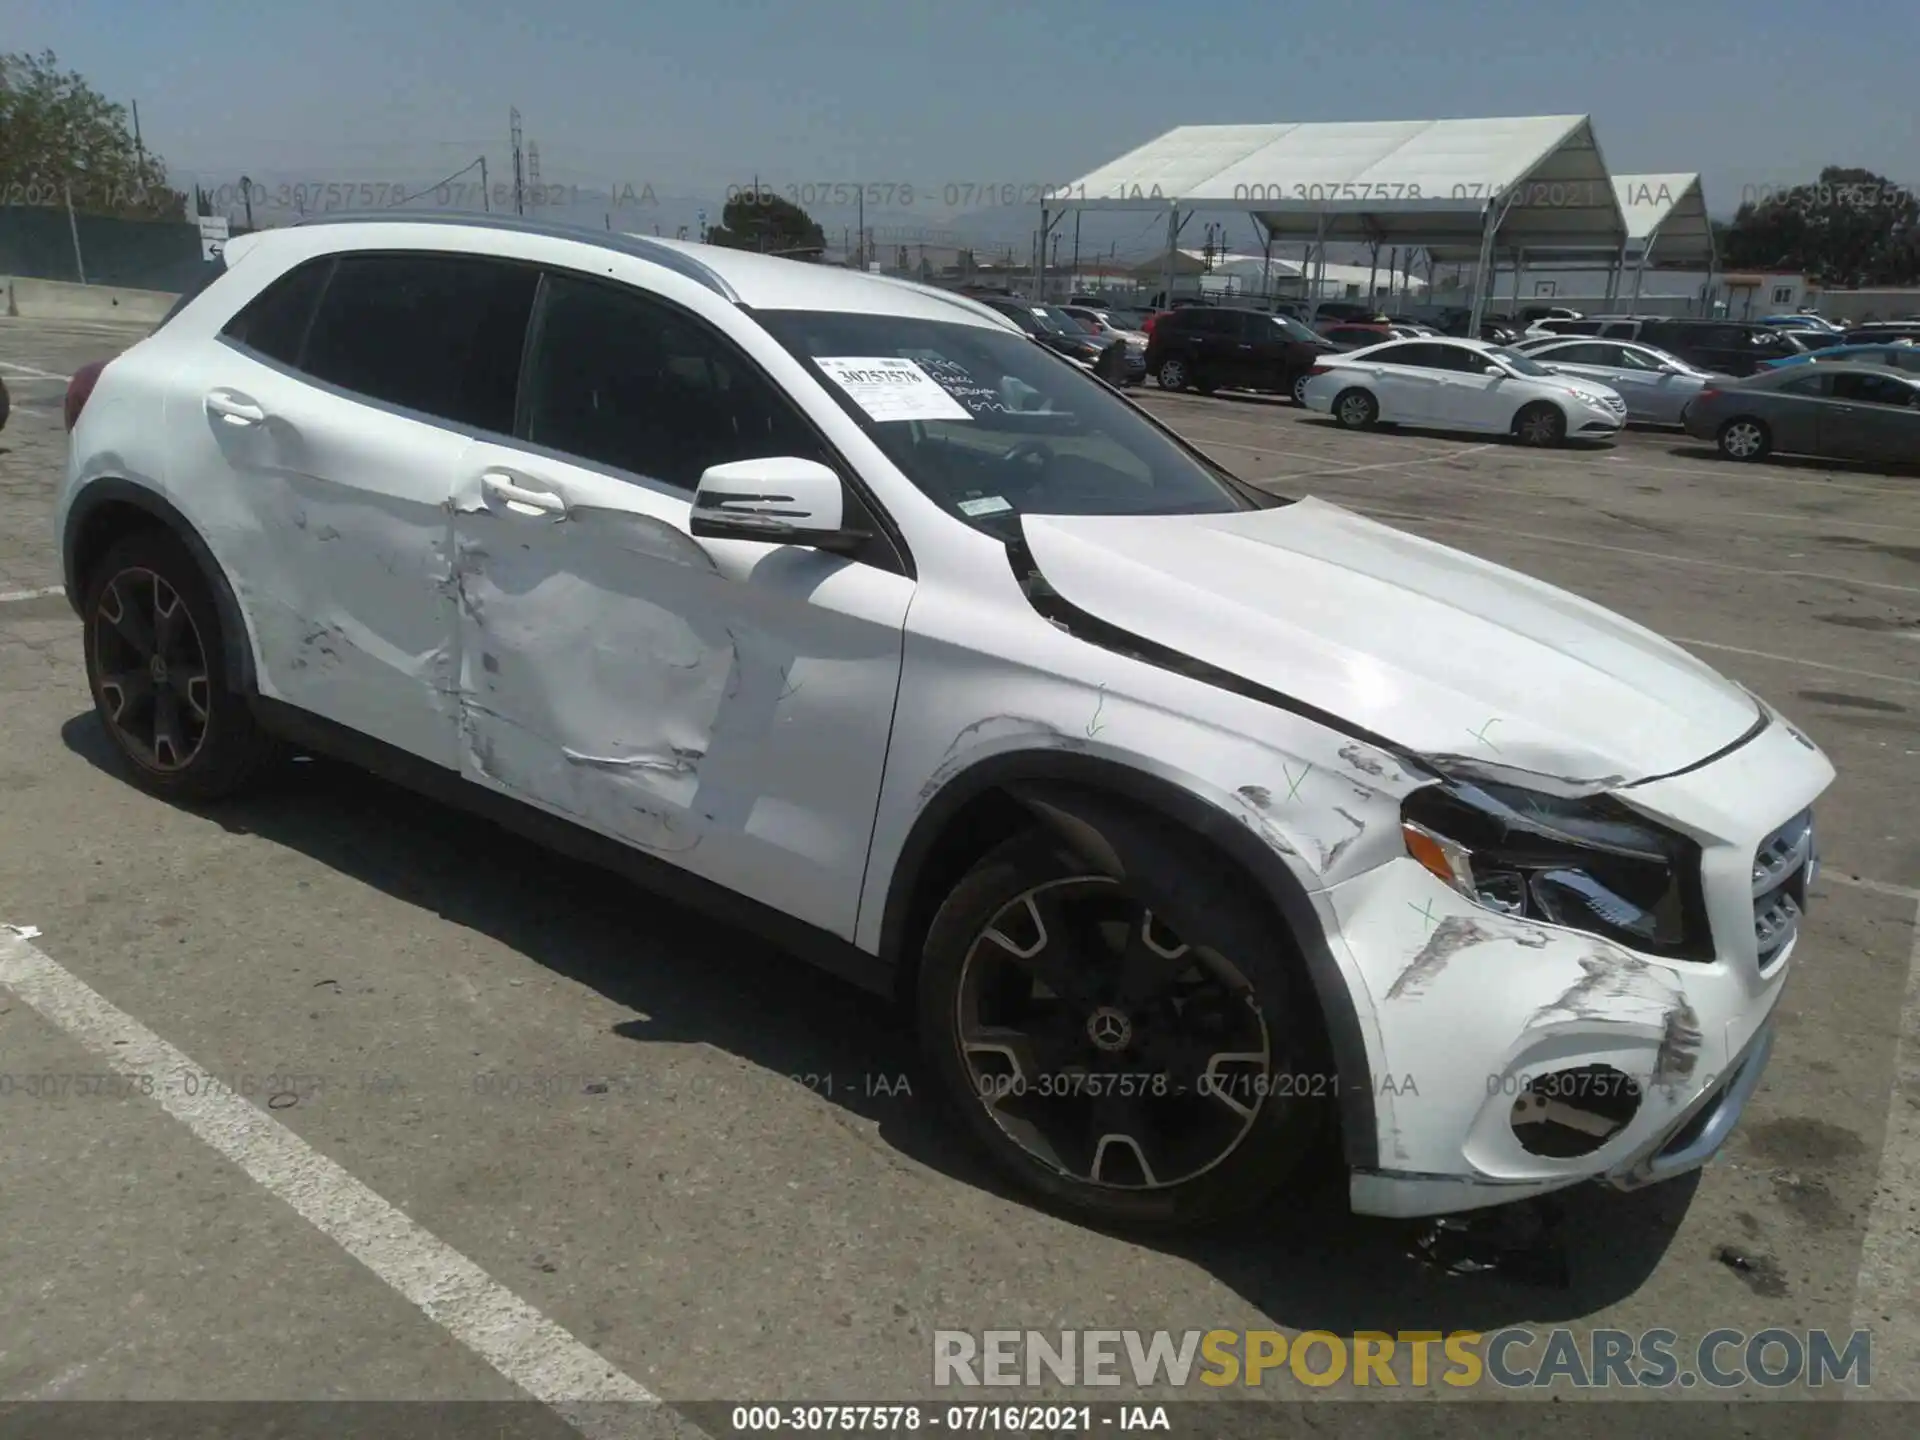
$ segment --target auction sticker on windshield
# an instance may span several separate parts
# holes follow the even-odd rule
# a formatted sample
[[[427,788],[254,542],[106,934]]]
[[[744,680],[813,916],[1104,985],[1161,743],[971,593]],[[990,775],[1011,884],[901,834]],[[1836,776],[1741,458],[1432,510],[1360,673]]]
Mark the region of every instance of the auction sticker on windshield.
[[[914,361],[897,357],[817,357],[815,362],[869,417],[877,421],[970,420],[971,414]]]

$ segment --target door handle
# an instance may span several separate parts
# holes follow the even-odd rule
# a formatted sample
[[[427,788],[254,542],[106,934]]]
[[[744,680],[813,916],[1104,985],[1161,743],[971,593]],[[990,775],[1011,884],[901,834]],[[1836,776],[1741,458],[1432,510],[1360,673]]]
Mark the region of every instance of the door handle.
[[[205,407],[209,413],[217,415],[225,422],[236,427],[245,427],[263,422],[266,418],[266,413],[258,404],[239,392],[225,389],[217,389],[208,393],[205,398]]]
[[[502,505],[545,514],[564,514],[567,508],[564,499],[554,492],[524,488],[505,472],[489,471],[482,475],[482,488],[488,499]]]

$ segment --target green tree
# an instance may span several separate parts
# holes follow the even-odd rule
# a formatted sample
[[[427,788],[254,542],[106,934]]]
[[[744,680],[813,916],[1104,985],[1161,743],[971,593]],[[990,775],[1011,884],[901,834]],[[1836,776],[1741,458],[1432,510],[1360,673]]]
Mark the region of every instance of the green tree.
[[[720,225],[708,229],[705,240],[710,244],[799,258],[815,258],[825,250],[824,232],[804,209],[767,190],[747,189],[725,203]]]
[[[61,70],[54,52],[0,54],[0,199],[8,203],[64,204],[69,193],[76,210],[130,218],[185,220],[187,197],[168,185],[165,163],[136,144],[126,108],[105,98],[76,73]]]
[[[1825,286],[1842,288],[1912,284],[1919,280],[1915,236],[1920,230],[1920,206],[1913,192],[1865,169],[1831,166],[1823,168],[1817,181],[1744,203],[1720,237],[1722,262],[1730,268],[1752,268],[1803,273]]]

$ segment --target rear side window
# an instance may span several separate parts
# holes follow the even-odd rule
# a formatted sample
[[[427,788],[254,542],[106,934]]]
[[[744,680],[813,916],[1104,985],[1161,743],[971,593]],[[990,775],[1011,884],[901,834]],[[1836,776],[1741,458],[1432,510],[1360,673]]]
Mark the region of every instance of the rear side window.
[[[1780,393],[1804,396],[1824,396],[1831,393],[1830,375],[1814,372],[1800,376],[1777,387]]]
[[[331,256],[306,262],[274,281],[229,321],[222,331],[222,336],[265,356],[297,369],[310,321],[335,260]]]
[[[312,322],[299,368],[311,376],[349,391],[461,425],[502,434],[511,434],[519,366],[539,273],[528,267],[476,256],[408,253],[340,256]]]

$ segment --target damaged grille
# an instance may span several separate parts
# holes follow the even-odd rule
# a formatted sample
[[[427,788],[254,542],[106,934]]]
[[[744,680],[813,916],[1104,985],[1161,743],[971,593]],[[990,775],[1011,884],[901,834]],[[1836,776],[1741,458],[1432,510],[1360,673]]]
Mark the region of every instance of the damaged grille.
[[[1762,841],[1756,852],[1752,871],[1757,959],[1762,972],[1772,968],[1796,934],[1806,906],[1807,890],[1817,863],[1813,831],[1813,818],[1810,810],[1800,814]]]

